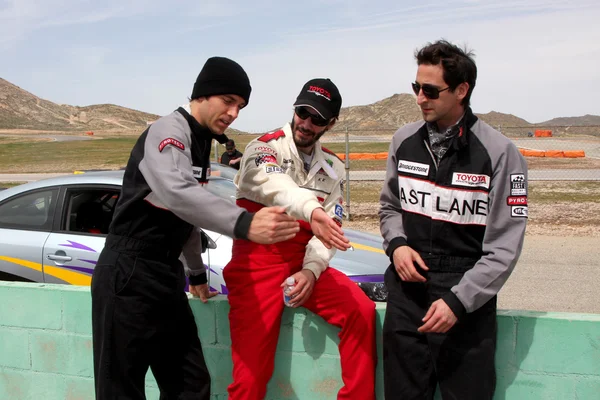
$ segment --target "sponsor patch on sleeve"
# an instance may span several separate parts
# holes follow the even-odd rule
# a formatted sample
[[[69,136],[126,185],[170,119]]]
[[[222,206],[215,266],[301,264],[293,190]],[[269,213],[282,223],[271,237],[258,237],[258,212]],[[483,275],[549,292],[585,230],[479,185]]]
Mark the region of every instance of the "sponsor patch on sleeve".
[[[336,204],[335,207],[334,212],[336,217],[340,219],[344,218],[343,217],[343,208],[340,204]]]
[[[257,145],[259,146],[255,146],[252,151],[255,152],[265,153],[269,153],[274,155],[277,156],[277,152],[273,149],[270,147],[266,145]]]
[[[261,166],[260,165],[269,163],[270,164],[277,164],[277,160],[275,156],[271,154],[263,153],[256,155],[255,161],[256,165],[257,166]]]
[[[511,184],[510,196],[526,196],[527,194],[526,183],[524,174],[510,174],[510,186]]]
[[[527,197],[525,196],[511,196],[507,197],[507,205],[514,206],[518,205],[522,205],[526,206],[527,204]]]
[[[203,178],[202,177],[203,169],[202,167],[197,167],[193,166],[192,169],[192,171],[194,178],[199,179]]]
[[[511,206],[511,217],[516,217],[527,218],[528,216],[528,207],[526,206]]]
[[[266,167],[266,172],[267,174],[276,173],[283,173],[283,169],[278,166],[274,165],[269,165],[267,166]]]
[[[183,143],[173,138],[168,138],[161,141],[158,147],[160,153],[161,152],[162,152],[165,147],[169,145],[175,146],[181,150],[185,150],[185,147]]]

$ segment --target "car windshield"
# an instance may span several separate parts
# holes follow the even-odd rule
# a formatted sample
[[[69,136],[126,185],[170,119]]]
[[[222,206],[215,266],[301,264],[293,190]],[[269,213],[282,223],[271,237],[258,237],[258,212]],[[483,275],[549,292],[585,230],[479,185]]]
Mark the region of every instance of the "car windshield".
[[[204,187],[210,192],[215,195],[229,200],[234,203],[236,199],[236,188],[234,184],[231,180],[223,179],[210,179],[208,184]]]

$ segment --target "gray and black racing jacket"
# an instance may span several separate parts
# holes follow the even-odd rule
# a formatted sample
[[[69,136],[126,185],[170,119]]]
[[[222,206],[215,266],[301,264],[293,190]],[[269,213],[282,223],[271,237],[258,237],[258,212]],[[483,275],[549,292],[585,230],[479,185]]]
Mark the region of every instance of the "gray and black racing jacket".
[[[464,275],[458,284],[443,298],[458,316],[465,312],[473,312],[497,294],[512,272],[522,249],[527,217],[527,165],[516,146],[507,138],[476,117],[469,108],[466,112],[460,129],[445,155],[437,163],[430,149],[426,124],[422,121],[406,125],[394,134],[389,150],[386,177],[380,199],[380,221],[385,250],[392,261],[395,248],[406,245],[423,255],[464,257],[479,260]]]
[[[138,139],[132,151],[125,171],[122,190],[109,231],[108,242],[117,237],[132,239],[137,244],[141,243],[153,254],[163,254],[176,259],[182,252],[187,264],[186,274],[190,275],[190,284],[206,283],[206,270],[201,258],[201,243],[199,230],[194,227],[203,227],[236,238],[246,238],[253,215],[229,201],[213,195],[203,187],[210,173],[210,155],[212,138],[224,143],[228,139],[223,135],[215,135],[201,125],[190,115],[188,107],[181,107],[172,113],[157,120]]]

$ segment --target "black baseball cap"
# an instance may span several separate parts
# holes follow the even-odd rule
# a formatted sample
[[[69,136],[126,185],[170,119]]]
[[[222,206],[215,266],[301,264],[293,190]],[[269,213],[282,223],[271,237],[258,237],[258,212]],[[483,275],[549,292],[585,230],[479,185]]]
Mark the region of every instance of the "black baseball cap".
[[[333,82],[327,78],[317,78],[309,81],[304,85],[294,104],[294,108],[303,106],[310,107],[316,111],[320,116],[327,120],[331,119],[338,116],[341,108],[342,100],[339,90]]]

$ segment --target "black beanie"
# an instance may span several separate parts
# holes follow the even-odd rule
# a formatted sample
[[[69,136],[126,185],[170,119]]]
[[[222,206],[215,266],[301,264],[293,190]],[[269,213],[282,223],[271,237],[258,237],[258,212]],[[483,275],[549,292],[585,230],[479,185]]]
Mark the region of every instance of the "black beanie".
[[[248,105],[251,89],[248,76],[242,67],[234,61],[223,57],[213,57],[208,59],[198,76],[193,88],[191,99],[193,100],[202,97],[223,94],[234,94],[243,98]]]

